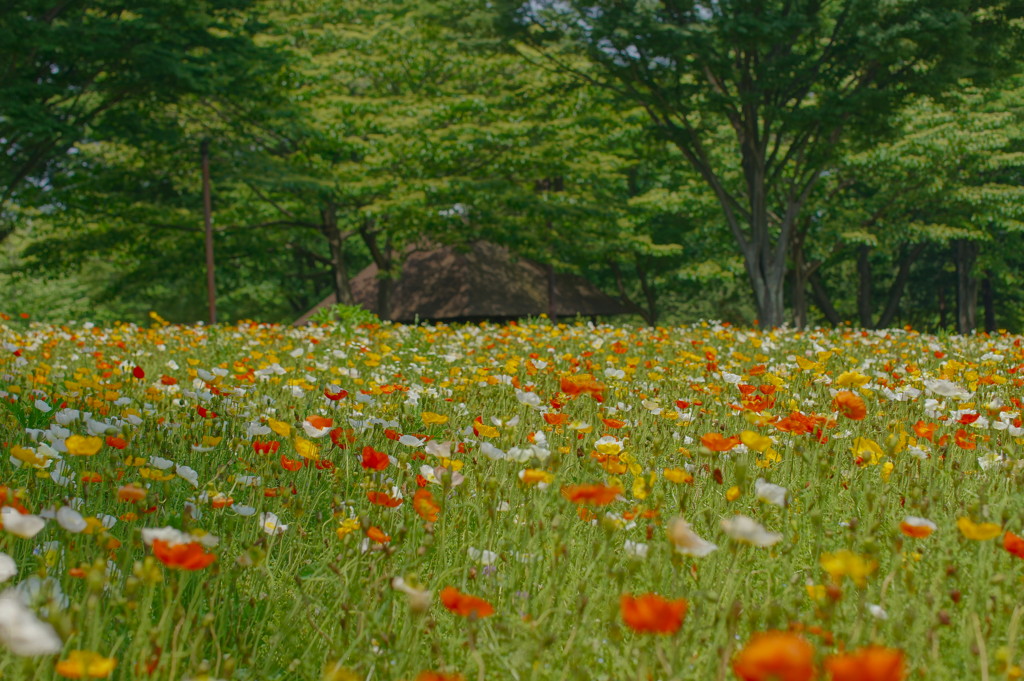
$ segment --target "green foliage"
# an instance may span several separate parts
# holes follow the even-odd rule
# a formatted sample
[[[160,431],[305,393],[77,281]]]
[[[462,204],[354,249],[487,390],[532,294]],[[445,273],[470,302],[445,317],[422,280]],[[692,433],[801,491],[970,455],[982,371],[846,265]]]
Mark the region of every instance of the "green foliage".
[[[772,327],[783,323],[782,289],[790,246],[810,193],[843,148],[862,148],[892,130],[899,109],[915,95],[940,96],[968,77],[983,82],[1017,64],[1020,37],[1015,22],[1020,10],[995,1],[971,3],[956,1],[892,3],[881,0],[850,0],[838,3],[734,0],[715,3],[636,0],[529,2],[506,0],[496,3],[503,11],[502,27],[509,36],[537,48],[559,67],[600,83],[648,113],[653,130],[677,147],[719,202],[724,222],[744,260],[762,323]],[[594,73],[579,73],[569,55],[583,52],[594,67]]]
[[[218,0],[198,5],[169,0],[118,2],[103,0],[55,3],[42,0],[12,0],[0,6],[0,34],[5,36],[0,52],[0,190],[0,239],[11,233],[12,206],[46,202],[48,184],[75,164],[76,145],[98,133],[130,139],[145,139],[162,132],[152,127],[151,114],[185,96],[202,96],[220,92],[252,90],[274,58],[272,53],[255,45],[252,38],[259,25],[251,20],[252,0]]]
[[[198,146],[210,142],[219,317],[292,321],[330,293],[351,304],[347,283],[364,265],[376,264],[388,284],[411,249],[488,239],[561,271],[581,274],[626,302],[649,323],[711,315],[739,323],[784,321],[787,304],[798,322],[848,321],[950,327],[959,290],[967,307],[981,295],[1005,326],[1024,318],[1017,253],[1024,225],[1020,86],[1001,77],[1016,56],[1018,7],[984,0],[894,3],[861,0],[830,3],[732,0],[721,2],[565,2],[225,0],[189,8],[174,0],[125,5],[98,1],[56,4],[17,0],[0,8],[0,31],[11,38],[0,49],[0,238],[0,291],[5,310],[57,322],[79,319],[144,321],[151,308],[178,323],[204,318],[206,302]]]

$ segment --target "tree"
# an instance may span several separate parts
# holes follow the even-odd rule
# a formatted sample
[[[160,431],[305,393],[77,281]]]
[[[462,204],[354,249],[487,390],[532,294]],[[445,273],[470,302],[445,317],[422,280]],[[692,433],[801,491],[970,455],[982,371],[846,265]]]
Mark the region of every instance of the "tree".
[[[540,57],[573,71],[566,54],[581,50],[599,70],[597,76],[579,72],[645,108],[656,131],[675,145],[716,196],[726,226],[741,253],[762,326],[778,326],[784,322],[784,282],[794,231],[822,174],[844,145],[865,145],[889,131],[895,113],[913,95],[940,95],[969,77],[981,81],[1010,66],[1018,49],[1013,21],[1021,16],[1022,6],[989,0],[921,0],[893,3],[876,0],[718,0],[564,0],[541,2],[501,0],[504,32],[536,50]],[[720,163],[712,151],[723,144],[732,152]]]
[[[816,268],[823,265],[823,279],[857,281],[857,287],[845,286],[856,295],[846,298],[863,328],[884,328],[895,322],[909,284],[928,292],[930,300],[915,299],[916,322],[923,310],[937,311],[949,301],[956,300],[956,330],[965,334],[977,326],[977,300],[980,287],[990,327],[994,325],[993,301],[997,291],[1009,288],[1004,280],[1017,268],[1010,263],[1016,251],[1012,246],[1024,231],[1024,184],[1022,178],[1024,139],[1020,133],[1021,103],[1024,92],[1013,82],[985,92],[965,88],[946,97],[942,103],[927,99],[914,101],[902,114],[896,138],[862,153],[845,154],[822,182],[822,190],[809,204],[813,227],[811,252],[793,247],[794,267],[803,262],[806,281],[812,273],[816,301],[832,322],[839,319]],[[879,313],[873,301],[882,293],[884,304]],[[891,270],[891,276],[877,277],[879,267]],[[924,260],[931,263],[915,273]],[[946,293],[952,279],[953,294]],[[888,278],[886,288],[878,285]]]
[[[148,114],[184,96],[227,92],[240,93],[258,86],[265,67],[276,68],[272,51],[255,45],[251,36],[259,27],[247,14],[254,0],[214,0],[204,3],[183,3],[176,0],[89,0],[77,2],[54,2],[47,0],[6,0],[0,7],[0,120],[0,241],[13,232],[16,207],[46,201],[44,190],[54,175],[60,173],[73,154],[74,146],[100,126],[131,139],[145,137]]]

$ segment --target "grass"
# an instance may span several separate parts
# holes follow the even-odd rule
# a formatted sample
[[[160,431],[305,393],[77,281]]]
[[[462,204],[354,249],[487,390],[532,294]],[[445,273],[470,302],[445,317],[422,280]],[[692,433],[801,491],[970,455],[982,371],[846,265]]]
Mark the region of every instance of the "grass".
[[[91,651],[117,664],[92,674],[113,679],[414,679],[426,670],[475,679],[734,679],[734,659],[757,631],[788,630],[811,643],[819,672],[826,658],[874,644],[904,652],[906,679],[1019,678],[1022,560],[1003,548],[1004,532],[1023,532],[1019,423],[1021,340],[1009,335],[938,338],[903,330],[863,333],[851,330],[762,333],[713,324],[656,329],[538,323],[515,326],[391,326],[289,328],[255,324],[215,327],[2,327],[0,441],[14,456],[2,474],[8,502],[48,518],[45,529],[30,538],[0,532],[0,547],[18,567],[5,587],[20,590],[40,620],[52,624],[64,647],[59,655],[23,656],[0,650],[2,678],[29,681],[74,677],[71,650]],[[169,568],[143,539],[142,529],[165,527],[218,537],[213,564],[196,570]],[[620,596],[648,593],[688,602],[682,626],[666,636],[634,630],[622,617]],[[679,516],[719,548],[703,558],[680,554],[666,532]],[[740,513],[783,537],[765,548],[734,540],[720,526]],[[495,614],[481,618],[450,612],[438,596],[448,585],[489,602]],[[561,490],[570,485],[598,483],[622,490],[608,506],[574,505]],[[834,391],[848,391],[864,402],[866,416],[854,420],[836,410]],[[441,508],[434,523],[417,513],[412,499],[422,484]],[[909,537],[900,528],[907,515],[930,519],[938,528],[927,538]],[[785,507],[757,499],[757,478],[787,488]],[[959,518],[998,526],[991,539],[971,540],[957,526]],[[393,584],[395,577],[432,593],[425,612]],[[63,507],[77,508],[87,527],[81,533],[50,516]],[[60,452],[74,434],[101,447],[92,456]],[[365,446],[391,456],[383,472],[362,467]],[[321,438],[305,432],[301,422],[312,415],[333,419]],[[147,490],[141,502],[120,501],[119,490],[130,484]],[[367,492],[385,492],[403,502],[394,508],[371,503]],[[268,533],[262,513],[274,513],[287,530]],[[829,563],[828,555],[845,550],[861,558]],[[279,444],[276,453],[257,452],[252,441]]]

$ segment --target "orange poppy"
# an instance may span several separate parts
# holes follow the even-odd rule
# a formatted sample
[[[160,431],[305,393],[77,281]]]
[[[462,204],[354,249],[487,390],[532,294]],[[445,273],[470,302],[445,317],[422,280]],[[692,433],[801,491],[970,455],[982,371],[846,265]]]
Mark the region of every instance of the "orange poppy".
[[[833,402],[833,406],[843,415],[852,420],[863,420],[866,416],[866,407],[862,398],[850,391],[839,391],[835,396]]]
[[[814,650],[811,644],[803,637],[794,633],[773,630],[765,632],[755,633],[744,647],[733,659],[733,671],[744,681],[809,681],[814,678],[816,672],[813,662]]]
[[[156,558],[165,565],[170,568],[193,571],[207,567],[216,560],[216,556],[205,551],[202,545],[197,542],[172,545],[160,539],[155,539],[152,544],[153,551]]]
[[[679,630],[686,613],[688,605],[684,599],[672,600],[667,600],[656,594],[650,593],[635,597],[630,594],[623,594],[620,599],[620,608],[622,617],[625,623],[635,631],[664,634],[672,634]]]
[[[617,419],[608,419],[602,418],[601,420],[606,427],[612,429],[619,429],[625,426],[625,422]]]
[[[382,544],[390,542],[391,538],[380,529],[375,526],[372,526],[366,530],[366,535],[371,541]]]
[[[108,678],[116,666],[117,662],[116,658],[106,658],[99,654],[91,651],[71,650],[66,659],[58,661],[55,668],[56,673],[64,678],[75,679],[101,679]]]
[[[377,451],[370,446],[365,446],[362,451],[362,457],[361,466],[367,469],[379,471],[386,469],[390,462],[387,454]]]
[[[904,653],[899,650],[876,646],[872,646],[849,653],[833,656],[825,659],[825,667],[832,681],[902,681],[906,676]]]
[[[703,446],[712,451],[719,452],[724,452],[729,451],[740,444],[740,438],[736,436],[725,437],[719,433],[712,432],[701,437],[701,442]]]
[[[608,486],[601,484],[567,485],[561,489],[562,495],[571,502],[578,504],[591,504],[600,506],[612,503],[623,490],[617,486]]]
[[[934,532],[935,528],[935,524],[925,519],[913,518],[908,518],[900,523],[900,532],[906,536],[914,538],[926,538]]]
[[[473,615],[479,618],[488,617],[494,613],[493,606],[487,601],[478,597],[462,593],[452,586],[448,586],[440,592],[440,599],[444,607],[451,612],[466,617]]]
[[[568,415],[563,413],[549,413],[545,412],[542,416],[547,423],[551,425],[564,425],[568,420]]]
[[[1024,558],[1024,538],[1021,537],[1011,532],[1006,531],[1003,538],[1003,545],[1005,550],[1021,558]]]
[[[403,503],[403,499],[391,497],[387,492],[367,491],[367,497],[372,504],[393,508],[399,506]]]
[[[282,454],[280,458],[280,464],[284,469],[292,472],[300,470],[303,466],[303,462],[300,460],[294,460]]]
[[[561,378],[560,385],[561,392],[571,396],[575,396],[583,394],[587,394],[599,401],[602,397],[605,386],[595,380],[593,376],[589,374],[582,374],[574,376]]]
[[[415,681],[464,681],[465,678],[462,674],[452,673],[451,674],[433,671],[422,671],[416,677]]]
[[[917,435],[931,441],[933,436],[935,435],[935,431],[939,429],[939,424],[935,423],[926,423],[923,421],[918,421],[918,423],[913,424],[913,432]]]
[[[428,522],[436,522],[438,518],[441,509],[430,491],[426,489],[418,489],[413,498],[413,508],[422,519]]]
[[[342,449],[346,449],[348,444],[355,442],[355,434],[353,429],[349,428],[339,428],[341,427],[330,430],[329,437],[334,445]]]
[[[972,450],[976,448],[975,437],[974,435],[961,428],[956,431],[954,438],[955,443],[961,448],[969,450]]]
[[[214,509],[220,509],[234,505],[234,500],[232,497],[228,497],[222,494],[218,494],[210,499],[211,507]]]
[[[313,427],[317,429],[323,429],[333,427],[333,420],[334,419],[317,415],[309,415],[305,420]]]
[[[148,493],[146,489],[133,484],[129,484],[119,488],[117,494],[118,499],[119,501],[135,503],[144,500]]]

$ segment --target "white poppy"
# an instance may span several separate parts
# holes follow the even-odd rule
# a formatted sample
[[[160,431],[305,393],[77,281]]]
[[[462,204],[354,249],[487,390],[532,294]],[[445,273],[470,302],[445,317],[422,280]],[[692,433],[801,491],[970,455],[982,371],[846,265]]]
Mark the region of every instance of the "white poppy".
[[[476,562],[485,565],[492,565],[497,561],[498,556],[495,552],[487,550],[481,550],[474,547],[470,546],[467,552],[470,558]]]
[[[51,625],[42,621],[26,606],[17,592],[12,589],[0,594],[0,642],[13,653],[20,656],[41,656],[58,654],[62,649],[64,644]]]
[[[786,507],[788,490],[784,487],[775,484],[769,483],[762,478],[758,478],[754,484],[756,498],[761,501],[782,507]]]
[[[942,379],[925,379],[924,384],[928,392],[945,397],[951,397],[963,400],[969,399],[973,393],[950,381]]]
[[[688,522],[678,516],[670,524],[668,530],[668,536],[678,553],[698,557],[706,556],[717,549],[717,545],[703,539],[694,532]]]
[[[69,532],[75,533],[79,533],[85,530],[88,526],[88,524],[80,513],[69,507],[66,506],[59,509],[56,513],[56,520],[60,526]]]
[[[783,536],[778,533],[768,531],[752,518],[742,515],[736,515],[729,519],[722,519],[720,524],[723,531],[733,539],[759,547],[771,546],[781,540]]]
[[[16,575],[18,570],[15,561],[10,556],[5,553],[0,553],[0,582],[4,582]]]
[[[45,520],[38,516],[29,514],[22,514],[12,507],[3,507],[0,511],[0,521],[2,521],[3,529],[10,533],[23,538],[32,538],[42,530],[45,526]]]
[[[259,519],[263,531],[270,535],[277,535],[283,533],[288,529],[288,525],[279,522],[278,516],[271,512],[265,512],[260,514]]]

